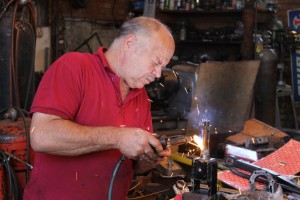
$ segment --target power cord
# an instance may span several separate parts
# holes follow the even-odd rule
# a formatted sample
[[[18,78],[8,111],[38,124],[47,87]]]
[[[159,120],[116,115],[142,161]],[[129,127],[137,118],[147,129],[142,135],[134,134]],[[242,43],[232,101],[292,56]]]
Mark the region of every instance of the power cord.
[[[108,200],[112,200],[112,193],[114,181],[115,177],[120,166],[123,161],[126,160],[125,154],[124,156],[123,154],[115,167],[110,183],[108,195]],[[166,137],[168,136],[162,135],[159,139],[161,144],[162,144],[164,150],[167,146],[171,145],[170,144],[170,138]],[[155,151],[157,151],[154,148],[152,149]]]
[[[6,172],[9,183],[9,197],[8,199],[10,200],[15,199],[13,200],[18,200],[20,199],[19,192],[19,188],[18,183],[15,172],[14,171],[12,167],[9,162],[10,158],[11,157],[7,156],[0,148],[0,159],[3,166],[3,170]]]
[[[110,183],[108,196],[108,200],[112,200],[112,193],[114,181],[118,170],[121,164],[125,159],[126,161],[126,159],[125,155],[122,155],[122,156],[119,160],[116,166],[115,165],[115,169],[114,169],[112,177]]]

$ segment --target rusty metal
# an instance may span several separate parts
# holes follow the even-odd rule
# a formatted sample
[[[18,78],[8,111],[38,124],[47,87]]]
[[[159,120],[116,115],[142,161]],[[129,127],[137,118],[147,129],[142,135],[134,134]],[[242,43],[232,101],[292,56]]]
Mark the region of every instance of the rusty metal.
[[[0,121],[0,147],[1,151],[5,152],[5,153],[9,159],[9,162],[11,166],[16,173],[16,177],[19,185],[20,194],[24,189],[26,184],[26,180],[28,175],[28,167],[27,152],[28,146],[26,138],[27,136],[24,124],[25,120],[26,127],[30,127],[31,119],[26,117],[23,121],[20,117],[17,121],[5,120]],[[0,177],[1,181],[0,188],[0,198],[4,198],[5,194],[7,194],[7,190],[9,189],[7,185],[7,178],[4,171],[2,163],[0,169]]]

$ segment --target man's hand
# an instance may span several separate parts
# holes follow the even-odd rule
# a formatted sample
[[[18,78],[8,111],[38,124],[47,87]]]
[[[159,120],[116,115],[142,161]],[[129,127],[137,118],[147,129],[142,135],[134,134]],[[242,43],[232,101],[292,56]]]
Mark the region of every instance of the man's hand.
[[[151,133],[138,128],[128,128],[124,127],[119,129],[118,137],[118,142],[117,147],[121,152],[124,155],[128,158],[135,160],[135,166],[134,166],[136,173],[142,173],[147,171],[153,168],[159,164],[159,163],[171,155],[171,151],[169,147],[167,147],[164,149],[159,139],[158,139]]]
[[[169,157],[171,153],[171,151],[169,147],[166,147],[163,151],[157,152],[149,152],[139,156],[139,158],[135,161],[134,166],[135,174],[141,174],[150,170],[155,167],[161,162]]]
[[[144,154],[147,155],[150,160],[152,159],[156,159],[155,157],[159,156],[162,157],[169,156],[170,154],[169,152],[164,150],[159,140],[149,132],[143,130],[138,128],[129,128],[123,127],[125,128],[119,128],[118,131],[118,138],[117,147],[127,158],[136,160],[137,159]]]

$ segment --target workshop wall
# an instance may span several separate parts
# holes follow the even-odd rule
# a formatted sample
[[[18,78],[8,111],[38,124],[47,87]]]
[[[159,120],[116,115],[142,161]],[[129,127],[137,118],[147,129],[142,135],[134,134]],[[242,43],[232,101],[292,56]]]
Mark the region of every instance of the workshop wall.
[[[109,46],[115,37],[122,22],[127,19],[128,11],[128,0],[116,0],[112,1],[108,0],[71,0],[67,1],[63,0],[50,0],[50,11],[49,13],[51,21],[52,41],[51,40],[52,54],[51,58],[52,62],[65,53],[70,51],[91,52],[96,51],[99,46]]]
[[[121,23],[129,17],[129,4],[130,0],[67,0],[49,0],[49,16],[44,17],[48,19],[51,26],[51,52],[49,56],[50,58],[48,63],[51,63],[63,54],[67,52],[76,50],[79,51],[95,51],[99,45],[108,46],[112,41],[116,34]],[[283,22],[286,28],[287,26],[287,10],[291,9],[300,8],[300,3],[298,0],[278,0],[278,10],[277,15]],[[97,37],[91,38],[91,41],[87,42],[86,40],[96,33]],[[45,69],[47,65],[39,67],[39,69]],[[91,46],[81,44],[85,42]],[[39,63],[45,63],[44,59]],[[96,39],[100,38],[100,42]],[[43,55],[47,53],[42,52]]]
[[[58,12],[63,12],[64,17],[83,18],[88,18],[92,20],[100,20],[111,21],[115,20],[117,21],[122,20],[126,17],[128,8],[128,0],[67,0],[69,1],[63,0],[50,0],[52,5],[51,7],[52,9],[51,13],[52,15]],[[81,4],[82,6],[78,5]]]
[[[288,25],[287,20],[287,11],[289,10],[296,9],[300,8],[300,1],[298,0],[277,0],[279,9],[278,7],[277,17],[282,20],[286,28],[287,26],[288,28],[287,23]]]

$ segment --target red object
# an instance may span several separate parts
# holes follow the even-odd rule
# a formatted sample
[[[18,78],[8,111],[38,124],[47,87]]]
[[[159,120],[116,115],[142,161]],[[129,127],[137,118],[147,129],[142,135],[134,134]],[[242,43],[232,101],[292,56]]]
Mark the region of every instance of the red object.
[[[24,122],[20,117],[17,121],[5,120],[0,121],[0,149],[4,152],[12,155],[26,162],[27,160],[26,152],[27,152],[26,134]],[[26,173],[27,167],[24,163],[13,158],[10,158],[9,162],[16,174],[19,186],[19,193],[22,197],[22,194],[26,184]],[[0,190],[0,195],[1,199],[6,199],[8,192],[10,189],[8,185],[8,178],[5,170],[1,164],[0,175],[1,179]],[[29,129],[31,118],[25,118],[27,128]],[[33,160],[33,156],[31,153],[31,161]]]
[[[288,143],[274,152],[263,158],[253,163],[262,168],[271,170],[279,174],[287,177],[293,175],[300,173],[300,142],[295,140],[291,139]],[[235,188],[245,191],[249,189],[249,180],[243,178],[236,175],[229,171],[218,172],[218,179],[227,184]],[[257,183],[257,187],[265,188],[266,187],[262,184]]]
[[[65,119],[74,121],[80,124],[90,126],[115,126],[138,127],[152,132],[152,127],[150,105],[146,91],[143,89],[132,89],[127,97],[125,102],[122,102],[120,91],[120,78],[112,72],[105,58],[103,52],[106,48],[101,48],[94,54],[70,53],[66,54],[53,64],[45,74],[40,84],[30,112],[40,112],[59,116]],[[57,156],[40,153],[36,153],[34,167],[30,181],[25,190],[24,199],[38,200],[69,199],[75,200],[90,199],[107,199],[109,184],[115,167],[121,156],[120,150],[108,150],[80,156]],[[121,165],[116,176],[113,189],[113,199],[125,199],[131,183],[133,175],[132,160],[126,159]]]
[[[295,17],[293,20],[293,24],[296,28],[297,27],[300,25],[300,19],[299,19]]]
[[[281,175],[285,175],[289,176],[290,175],[294,175],[300,172],[300,142],[292,139],[289,142],[279,149],[265,157],[255,162],[254,164],[263,168],[267,168],[268,169],[276,172]]]
[[[182,200],[182,194],[177,194],[174,198],[174,200]]]

